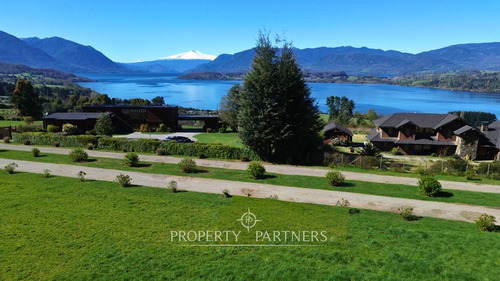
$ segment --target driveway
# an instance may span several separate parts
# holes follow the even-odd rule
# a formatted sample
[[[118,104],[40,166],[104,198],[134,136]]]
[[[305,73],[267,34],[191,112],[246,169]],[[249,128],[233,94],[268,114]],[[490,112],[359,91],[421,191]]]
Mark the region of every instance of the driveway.
[[[343,199],[350,201],[350,207],[388,212],[398,212],[398,208],[405,206],[413,207],[415,215],[461,221],[472,222],[478,218],[483,212],[495,216],[498,222],[500,218],[500,208],[428,201],[344,192],[263,184],[240,182],[225,180],[207,179],[143,173],[69,165],[42,163],[27,161],[4,159],[0,158],[0,168],[15,161],[19,166],[16,171],[44,174],[44,169],[49,169],[53,175],[76,178],[79,171],[84,171],[88,179],[107,181],[114,181],[119,174],[126,174],[132,177],[132,184],[155,187],[167,188],[170,181],[176,181],[181,190],[219,194],[226,189],[233,195],[242,196],[249,196],[261,198],[268,198],[278,196],[276,200],[327,205],[334,205],[339,201]]]
[[[118,137],[132,139],[137,139],[141,138],[148,139],[154,139],[163,140],[167,138],[169,136],[181,136],[186,137],[192,140],[193,141],[197,141],[197,139],[193,137],[198,134],[203,133],[201,132],[177,132],[173,133],[157,134],[158,133],[151,134],[139,132],[133,132],[133,133],[126,135],[115,135],[112,137]]]

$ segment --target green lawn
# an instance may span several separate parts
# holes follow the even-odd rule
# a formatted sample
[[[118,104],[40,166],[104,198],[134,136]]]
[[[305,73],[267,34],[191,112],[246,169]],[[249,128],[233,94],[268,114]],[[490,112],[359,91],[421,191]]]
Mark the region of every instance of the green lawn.
[[[23,121],[14,121],[4,120],[0,120],[0,127],[17,126],[21,125],[25,125],[26,123]],[[43,122],[41,121],[35,121],[34,124],[43,124]]]
[[[220,133],[216,132],[218,133],[204,133],[194,136],[198,141],[200,143],[220,143],[222,144],[240,148],[243,147],[242,143],[239,137],[238,133],[231,132],[225,133]]]
[[[386,196],[443,202],[490,206],[500,206],[500,194],[485,193],[456,190],[443,190],[442,196],[432,197],[428,197],[420,195],[416,186],[364,182],[358,181],[348,181],[347,186],[339,187],[331,187],[324,178],[316,177],[293,175],[271,174],[269,173],[267,178],[260,180],[253,180],[249,178],[246,171],[215,168],[200,167],[201,172],[192,174],[188,174],[180,172],[176,164],[156,163],[148,163],[143,167],[130,167],[123,165],[121,160],[117,159],[101,158],[92,158],[97,161],[93,161],[82,163],[76,163],[70,162],[67,155],[63,155],[42,153],[40,157],[33,157],[31,152],[13,151],[6,151],[4,150],[0,152],[0,157],[9,159],[33,161],[48,163],[75,165],[129,171],[134,171],[157,174],[167,174],[171,175],[228,180],[261,183],[288,186],[332,190]]]
[[[496,280],[500,274],[499,259],[500,233],[484,233],[477,230],[474,224],[426,218],[410,222],[405,221],[395,214],[361,210],[359,214],[349,215],[346,208],[284,202],[268,199],[237,197],[225,199],[220,195],[188,192],[172,193],[164,189],[143,187],[121,188],[117,183],[93,181],[81,182],[76,179],[57,177],[45,178],[41,175],[21,173],[10,175],[0,172],[0,275],[3,280],[33,279],[42,280],[276,280]],[[294,230],[325,230],[329,239],[323,243],[301,243],[316,246],[280,247],[190,247],[193,243],[171,241],[171,230],[179,231],[218,230],[241,231],[241,240],[233,244],[264,244],[252,241],[252,231]],[[249,208],[261,221],[249,232],[237,221]]]

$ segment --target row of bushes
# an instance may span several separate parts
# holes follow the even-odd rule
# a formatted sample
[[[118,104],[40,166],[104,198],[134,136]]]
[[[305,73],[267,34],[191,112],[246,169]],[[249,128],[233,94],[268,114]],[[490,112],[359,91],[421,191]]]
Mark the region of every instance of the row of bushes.
[[[90,135],[83,135],[69,136],[59,135],[52,133],[48,133],[38,132],[36,133],[14,133],[12,141],[18,143],[26,143],[27,140],[30,144],[43,145],[52,145],[64,147],[86,147],[90,143],[96,146],[98,145],[99,137]]]
[[[231,159],[239,159],[243,158],[257,161],[261,160],[257,154],[249,149],[233,147],[225,145],[219,144],[187,143],[165,142],[153,139],[145,139],[129,140],[125,138],[113,138],[88,135],[64,136],[51,133],[24,133],[20,134],[13,134],[13,141],[17,143],[27,143],[37,145],[54,145],[64,147],[82,147],[86,148],[90,143],[99,149],[129,152],[156,153],[158,148],[165,149],[165,154],[174,155],[180,155],[204,158]]]

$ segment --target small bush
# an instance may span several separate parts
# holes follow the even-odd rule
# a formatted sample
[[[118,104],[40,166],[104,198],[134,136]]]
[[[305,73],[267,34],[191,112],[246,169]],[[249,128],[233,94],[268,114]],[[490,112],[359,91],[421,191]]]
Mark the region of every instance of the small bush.
[[[257,162],[251,162],[248,167],[247,170],[248,174],[251,179],[263,179],[265,176],[266,171],[263,165]]]
[[[207,128],[206,131],[208,133],[212,133],[213,129],[212,131],[212,128]]]
[[[163,148],[157,148],[156,153],[156,154],[161,156],[162,155],[167,155],[166,150]]]
[[[395,147],[391,149],[390,153],[393,155],[401,155],[401,153],[399,149],[399,147]]]
[[[87,146],[88,151],[89,150],[93,150],[94,148],[94,144],[92,143],[88,143]]]
[[[134,167],[138,166],[139,162],[139,157],[136,153],[132,152],[129,152],[125,154],[123,161],[124,164],[130,167]]]
[[[147,132],[151,131],[149,129],[149,125],[146,123],[142,124],[140,126],[140,132]]]
[[[421,194],[428,196],[433,196],[440,192],[442,188],[440,183],[435,179],[431,176],[424,176],[419,179],[418,184],[419,190]]]
[[[204,153],[199,153],[198,156],[199,159],[203,159],[207,158],[206,154]]]
[[[248,156],[242,154],[241,156],[240,154],[240,161],[245,162],[249,162],[250,160]]]
[[[10,143],[11,142],[11,138],[8,136],[7,136],[3,138],[4,143]]]
[[[336,204],[336,206],[343,207],[349,207],[351,205],[349,201],[343,198],[342,199],[337,201]]]
[[[28,140],[24,140],[23,143],[25,145],[29,145],[32,143]]]
[[[69,157],[70,161],[75,162],[80,162],[88,160],[88,155],[84,150],[80,148],[75,148],[77,149],[74,149],[70,152]]]
[[[432,153],[431,152],[430,157],[438,157],[438,154],[436,153]]]
[[[62,132],[64,132],[68,134],[69,135],[75,135],[79,133],[80,131],[77,126],[69,123],[65,123],[67,124],[63,124],[62,128]]]
[[[37,148],[33,148],[31,151],[33,156],[35,157],[39,157],[40,153],[40,150]]]
[[[13,174],[15,170],[18,166],[16,163],[11,163],[7,165],[3,168],[10,174]]]
[[[85,182],[87,180],[85,179],[86,173],[82,171],[81,172],[80,170],[77,174],[77,176],[81,182]]]
[[[326,174],[326,178],[328,182],[331,186],[342,186],[345,182],[345,177],[340,172],[336,171],[330,171]]]
[[[176,181],[170,181],[168,187],[173,193],[177,193],[178,191],[178,185]]]
[[[408,206],[403,206],[398,209],[399,216],[400,215],[404,220],[409,221],[415,220],[418,218],[415,214],[414,215],[413,208]]]
[[[158,132],[165,132],[169,133],[172,132],[172,129],[165,124],[163,123],[161,124],[160,124],[156,130]]]
[[[178,163],[178,167],[180,171],[187,173],[194,173],[197,171],[197,167],[196,163],[193,159],[189,158],[184,158]]]
[[[116,182],[117,182],[123,187],[127,187],[131,186],[131,180],[132,180],[130,176],[129,175],[121,174],[116,177]]]
[[[25,116],[23,120],[24,122],[24,123],[29,125],[33,124],[34,120],[34,118],[30,116],[26,116],[26,118]]]
[[[59,142],[55,142],[53,143],[54,147],[60,147],[60,143]]]
[[[59,126],[49,124],[48,126],[47,124],[47,132],[52,133],[60,132],[61,130]]]
[[[219,133],[226,133],[226,129],[227,131],[226,127],[220,127],[218,130]]]
[[[43,173],[44,171],[44,176],[45,178],[49,178],[51,175],[51,171],[48,169],[44,169]]]
[[[228,189],[224,189],[223,192],[223,196],[226,198],[231,198],[232,196],[229,191]]]
[[[272,194],[269,198],[274,200],[278,200],[278,195],[274,194]]]
[[[475,221],[478,228],[482,231],[488,231],[490,232],[494,230],[495,228],[495,224],[496,220],[494,216],[484,213]]]
[[[480,180],[479,176],[476,173],[473,169],[470,169],[465,172],[465,176],[467,180]]]
[[[26,124],[24,125],[18,125],[17,127],[17,131],[18,133],[35,132],[44,132],[43,126],[40,124]]]

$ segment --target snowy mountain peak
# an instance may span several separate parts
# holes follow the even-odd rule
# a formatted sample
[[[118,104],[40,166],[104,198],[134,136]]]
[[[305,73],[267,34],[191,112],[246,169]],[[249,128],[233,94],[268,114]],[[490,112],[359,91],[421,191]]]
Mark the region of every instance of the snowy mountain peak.
[[[217,56],[204,54],[196,50],[192,50],[187,52],[170,56],[159,59],[161,60],[214,60]]]

